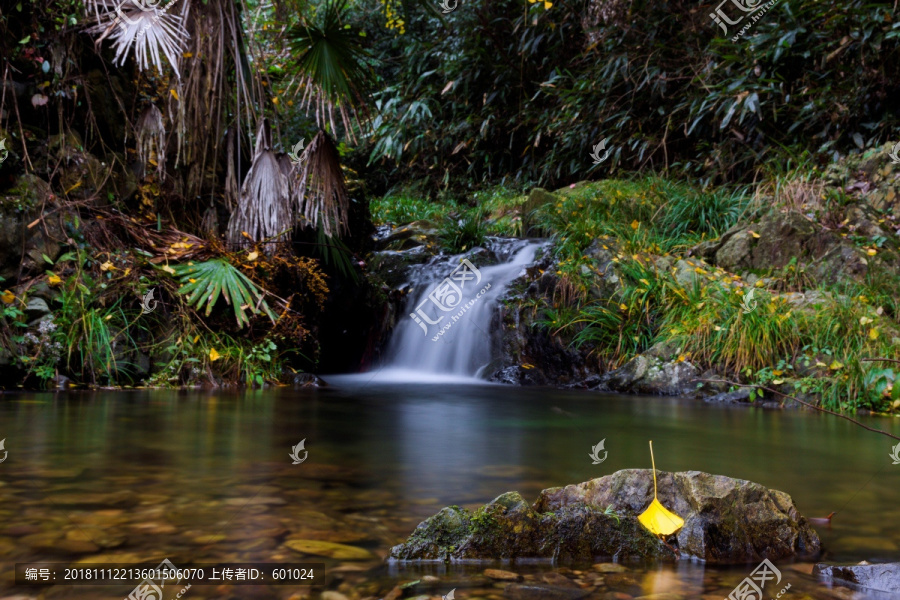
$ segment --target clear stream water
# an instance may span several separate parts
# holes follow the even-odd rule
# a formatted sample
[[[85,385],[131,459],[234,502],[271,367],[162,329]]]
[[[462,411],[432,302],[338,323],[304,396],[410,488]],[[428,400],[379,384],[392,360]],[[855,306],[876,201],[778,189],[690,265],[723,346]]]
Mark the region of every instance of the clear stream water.
[[[542,488],[579,482],[627,468],[649,466],[647,439],[653,439],[659,468],[672,471],[696,469],[755,481],[791,494],[803,514],[816,517],[839,509],[831,528],[817,527],[830,561],[900,560],[900,504],[896,501],[900,467],[891,465],[889,440],[827,415],[710,405],[680,399],[614,396],[585,392],[464,384],[375,384],[365,375],[331,377],[332,387],[316,390],[279,389],[231,394],[159,391],[3,395],[0,399],[0,427],[9,456],[0,466],[0,588],[8,588],[13,563],[29,561],[154,562],[167,558],[177,565],[234,560],[258,562],[307,562],[311,559],[285,547],[286,539],[316,539],[352,545],[372,551],[371,560],[346,561],[323,558],[330,572],[316,589],[339,589],[350,598],[383,597],[393,586],[432,573],[442,578],[433,589],[406,594],[441,596],[456,586],[458,597],[482,566],[458,566],[447,571],[432,565],[387,565],[383,560],[391,546],[402,541],[420,521],[451,503],[474,508],[511,489],[532,500]],[[630,568],[625,594],[671,591],[685,598],[722,597],[754,567],[725,569],[682,564]],[[0,590],[0,598],[124,598],[132,586],[55,588]],[[224,588],[194,586],[189,598],[289,598],[307,588]],[[795,598],[841,598],[805,573],[809,565],[782,566]],[[605,437],[608,459],[599,465],[591,465],[590,448]],[[295,466],[287,454],[303,438],[309,459]],[[559,569],[552,565],[506,566],[521,572]],[[892,428],[891,421],[862,418],[866,422]],[[78,545],[85,538],[104,548]],[[555,413],[554,406],[576,416]]]

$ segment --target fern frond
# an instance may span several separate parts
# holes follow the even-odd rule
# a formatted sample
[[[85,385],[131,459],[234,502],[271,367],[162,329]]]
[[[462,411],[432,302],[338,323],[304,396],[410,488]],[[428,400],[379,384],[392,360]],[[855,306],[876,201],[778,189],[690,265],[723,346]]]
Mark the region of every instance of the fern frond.
[[[248,311],[254,314],[266,314],[274,323],[277,318],[264,299],[264,293],[248,278],[224,259],[214,259],[205,262],[176,265],[172,268],[182,284],[177,293],[187,296],[188,305],[199,309],[205,304],[205,315],[209,316],[220,295],[233,309],[239,329],[249,323]]]

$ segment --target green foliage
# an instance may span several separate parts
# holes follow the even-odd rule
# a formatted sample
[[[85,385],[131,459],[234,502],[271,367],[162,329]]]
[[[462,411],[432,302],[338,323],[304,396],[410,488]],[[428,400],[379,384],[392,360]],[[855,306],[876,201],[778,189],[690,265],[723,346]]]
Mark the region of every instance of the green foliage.
[[[372,23],[373,54],[382,61],[379,113],[370,148],[370,160],[391,169],[394,180],[425,177],[462,187],[463,182],[498,181],[502,176],[551,184],[597,177],[619,170],[674,170],[708,182],[718,178],[751,181],[760,165],[782,163],[789,153],[819,162],[899,138],[900,120],[884,99],[894,96],[900,62],[895,60],[900,34],[886,5],[851,0],[838,14],[814,0],[778,4],[755,23],[743,39],[724,39],[706,11],[684,2],[613,3],[602,7],[586,0],[554,4],[550,10],[518,0],[474,0],[440,20],[420,10],[407,15],[408,35],[398,36],[377,27],[373,17],[358,15]],[[610,159],[593,167],[589,157],[592,145],[609,137]],[[369,10],[367,3],[359,3],[359,13]]]
[[[172,268],[183,284],[179,289],[179,293],[187,296],[188,305],[199,309],[205,302],[206,308],[205,315],[209,316],[220,295],[233,309],[238,327],[249,324],[248,311],[253,314],[265,314],[274,322],[276,317],[264,299],[264,293],[248,278],[226,261],[222,259],[214,259],[205,262],[177,265]]]
[[[445,215],[455,208],[455,203],[436,203],[421,197],[403,193],[396,195],[391,195],[371,200],[370,205],[373,221],[377,224],[385,224],[400,225],[422,220],[435,221],[442,220]]]
[[[484,211],[479,208],[465,211],[458,215],[448,215],[444,217],[439,236],[444,248],[453,253],[460,253],[466,250],[483,245],[487,230]]]

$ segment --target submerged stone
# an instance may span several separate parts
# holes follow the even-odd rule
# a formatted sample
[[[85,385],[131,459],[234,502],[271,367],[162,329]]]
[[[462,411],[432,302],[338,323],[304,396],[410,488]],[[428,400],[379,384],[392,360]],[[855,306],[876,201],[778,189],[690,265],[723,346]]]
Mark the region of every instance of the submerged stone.
[[[507,492],[473,513],[453,505],[421,523],[405,542],[391,549],[391,558],[403,560],[425,560],[546,558],[560,560],[591,560],[600,556],[622,559],[671,558],[673,553],[636,520],[653,498],[652,471],[641,469],[629,469],[576,485],[543,490],[534,505],[527,504],[517,492]],[[677,473],[657,472],[660,502],[685,520],[685,526],[666,540],[670,547],[679,550],[681,558],[694,558],[719,564],[741,563],[818,555],[820,544],[817,534],[800,514],[789,495],[752,482],[694,471]]]
[[[829,565],[820,563],[813,568],[813,575],[836,582],[844,584],[852,584],[847,587],[858,587],[890,592],[895,592],[900,589],[900,563],[868,564],[863,564],[848,566]]]

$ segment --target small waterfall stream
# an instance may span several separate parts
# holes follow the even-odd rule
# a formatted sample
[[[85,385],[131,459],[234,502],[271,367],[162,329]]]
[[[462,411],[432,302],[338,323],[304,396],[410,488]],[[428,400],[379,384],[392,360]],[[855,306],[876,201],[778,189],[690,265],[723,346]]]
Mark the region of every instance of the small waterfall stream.
[[[383,359],[384,366],[377,375],[378,380],[431,381],[437,379],[478,377],[491,360],[492,333],[491,322],[499,301],[512,281],[521,275],[534,260],[537,250],[546,242],[501,238],[489,238],[484,249],[469,253],[436,259],[411,272],[409,299],[403,315],[399,318]]]

